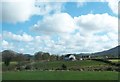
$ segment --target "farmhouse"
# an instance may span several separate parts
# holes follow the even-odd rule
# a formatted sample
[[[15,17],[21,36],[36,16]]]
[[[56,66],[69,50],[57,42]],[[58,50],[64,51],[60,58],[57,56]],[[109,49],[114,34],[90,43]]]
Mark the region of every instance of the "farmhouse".
[[[65,55],[65,58],[63,59],[68,60],[75,61],[76,59],[76,57],[75,56],[71,54],[69,54]]]

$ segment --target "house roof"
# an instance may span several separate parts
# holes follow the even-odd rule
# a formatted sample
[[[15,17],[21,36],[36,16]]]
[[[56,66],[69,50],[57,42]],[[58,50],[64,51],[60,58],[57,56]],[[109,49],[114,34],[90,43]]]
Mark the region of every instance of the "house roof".
[[[69,54],[65,55],[65,57],[68,57],[72,55],[73,54]]]

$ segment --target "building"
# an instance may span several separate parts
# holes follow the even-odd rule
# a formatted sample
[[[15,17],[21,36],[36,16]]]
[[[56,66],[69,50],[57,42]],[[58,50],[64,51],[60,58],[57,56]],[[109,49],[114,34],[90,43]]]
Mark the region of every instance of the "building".
[[[76,57],[75,56],[71,54],[69,54],[65,55],[65,58],[63,59],[68,60],[75,61],[76,59]]]

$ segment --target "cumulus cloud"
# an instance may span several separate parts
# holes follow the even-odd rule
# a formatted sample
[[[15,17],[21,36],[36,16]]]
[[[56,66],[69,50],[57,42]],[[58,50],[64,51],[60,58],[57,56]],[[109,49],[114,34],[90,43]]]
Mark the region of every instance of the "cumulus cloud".
[[[9,39],[17,41],[21,41],[24,43],[14,43],[14,45],[18,45],[20,46],[19,50],[15,50],[21,52],[26,52],[28,51],[33,54],[34,52],[38,51],[42,51],[49,52],[52,54],[59,54],[72,53],[91,52],[103,51],[104,50],[109,49],[118,45],[118,27],[117,17],[113,17],[107,14],[93,14],[83,15],[76,17],[71,17],[69,14],[65,13],[58,13],[51,16],[44,17],[43,20],[40,21],[31,28],[35,31],[33,32],[38,32],[41,34],[38,36],[34,36],[34,37],[25,33],[21,34],[22,35],[15,34],[11,32],[3,32],[3,35],[4,39]],[[4,45],[9,45],[7,44],[9,43],[4,41]]]
[[[60,13],[56,15],[54,15],[50,17],[49,16],[45,18],[41,21],[39,21],[36,25],[35,23],[34,28],[33,26],[34,31],[39,32],[46,36],[49,36],[49,38],[42,38],[45,36],[36,36],[36,41],[40,41],[38,42],[34,42],[37,44],[36,47],[39,43],[39,45],[47,45],[40,48],[40,49],[54,53],[74,53],[79,52],[77,53],[84,52],[93,52],[102,51],[108,49],[109,49],[118,45],[117,43],[118,39],[118,22],[117,17],[114,17],[109,15],[105,13],[106,14],[93,14],[83,15],[76,17],[72,18],[69,14],[64,13]],[[52,39],[53,35],[49,35],[46,33],[54,33],[60,39],[56,40]],[[66,17],[66,18],[64,17],[65,15]],[[70,22],[67,21],[69,20]],[[73,27],[75,28],[72,28]],[[42,33],[43,32],[45,33]]]
[[[68,1],[68,2],[70,1],[71,3],[71,0],[61,1],[57,2],[57,0],[55,3],[55,0],[53,4],[53,2],[48,0],[46,1],[41,1],[37,0],[39,1],[33,0],[2,0],[0,3],[1,4],[0,9],[0,13],[3,15],[0,15],[0,20],[4,22],[15,23],[19,22],[23,22],[29,20],[30,17],[34,15],[44,15],[42,16],[52,13],[56,13],[61,12],[62,8],[63,8],[63,4]],[[93,0],[94,3],[94,1],[103,2],[108,2],[108,6],[110,7],[113,12],[113,13],[117,14],[118,12],[118,1],[120,0]],[[90,2],[90,0],[81,0],[83,1],[76,0],[77,3],[78,1],[77,6],[78,7],[82,6],[86,3],[84,2]]]
[[[94,14],[82,15],[78,17],[74,17],[74,19],[79,27],[81,27],[79,29],[83,31],[84,33],[88,32],[86,33],[90,32],[88,33],[93,32],[93,33],[102,32],[117,32],[118,30],[118,19],[115,17],[111,16],[106,13],[107,14]],[[87,32],[84,32],[85,31]]]
[[[15,34],[11,32],[3,32],[3,38],[17,41],[21,41],[23,43],[15,43],[11,44],[7,40],[3,40],[2,45],[5,48],[13,48],[13,45],[14,44],[14,47],[17,47],[19,44],[19,50],[17,50],[15,51],[25,52],[29,51],[27,52],[33,53],[37,51],[44,51],[56,54],[73,53],[89,52],[93,52],[102,51],[106,49],[109,49],[118,45],[117,43],[118,41],[118,22],[117,17],[110,16],[110,15],[106,13],[104,14],[91,14],[83,15],[76,17],[71,17],[69,14],[65,13],[61,13],[61,4],[59,3],[55,5],[54,3],[35,3],[34,0],[32,0],[29,2],[24,3],[20,1],[20,3],[16,2],[3,2],[3,6],[4,10],[1,11],[4,13],[5,13],[3,17],[3,21],[5,21],[13,23],[19,22],[23,22],[27,20],[33,15],[45,15],[42,20],[40,20],[35,24],[32,27],[32,31],[37,32],[41,35],[37,36],[34,36],[34,37],[25,33],[21,34]],[[113,8],[112,3],[109,2],[108,4],[111,9],[112,9],[115,14],[116,12],[116,8]],[[54,13],[52,12],[56,12],[52,15],[50,15],[50,13]],[[15,13],[10,13],[13,12]],[[26,1],[28,0],[24,0]],[[102,0],[104,1],[106,0]]]
[[[1,47],[2,45],[2,49],[13,49],[14,48],[13,44],[8,42],[9,41],[3,40],[2,39],[2,43]]]
[[[84,41],[83,40],[84,46],[87,48],[85,49],[89,49],[88,52],[89,50],[92,51],[100,51],[106,49],[111,48],[118,45],[117,43],[118,39],[118,21],[117,17],[114,17],[107,14],[90,14],[86,15],[83,15],[78,17],[74,17],[74,18],[76,22],[79,27],[79,34],[82,36]],[[90,50],[91,48],[92,50]]]
[[[48,14],[52,12],[57,13],[55,12],[60,12],[62,7],[62,5],[61,7],[62,3],[58,3],[46,2],[38,2],[35,0],[15,0],[17,1],[12,0],[8,1],[9,0],[2,0],[4,1],[0,2],[1,5],[2,3],[2,6],[0,6],[0,11],[2,12],[2,16],[0,16],[0,20],[4,22],[15,23],[19,22],[23,22],[29,20],[30,17],[34,15],[44,15]]]
[[[8,46],[9,44],[7,41],[3,40],[2,43],[3,46]]]
[[[73,32],[74,29],[76,29],[76,25],[73,19],[69,14],[65,13],[56,13],[58,14],[53,14],[55,15],[45,17],[43,20],[41,20],[36,24],[32,27],[32,30],[39,31],[37,32],[51,33],[69,33]]]
[[[32,36],[25,33],[24,33],[21,35],[14,34],[10,32],[4,31],[3,34],[4,39],[5,38],[9,38],[9,39],[17,41],[21,41],[28,42],[33,40],[33,37]]]
[[[108,6],[110,7],[113,12],[113,13],[118,14],[118,6],[119,0],[104,0],[108,2]]]
[[[29,19],[30,17],[33,13],[31,12],[34,12],[34,2],[35,4],[34,0],[28,0],[30,1],[26,0],[18,0],[14,2],[11,1],[13,0],[9,1],[5,1],[1,2],[2,6],[1,5],[2,9],[1,7],[2,11],[2,18],[1,18],[3,22],[11,22],[9,23],[23,22]]]

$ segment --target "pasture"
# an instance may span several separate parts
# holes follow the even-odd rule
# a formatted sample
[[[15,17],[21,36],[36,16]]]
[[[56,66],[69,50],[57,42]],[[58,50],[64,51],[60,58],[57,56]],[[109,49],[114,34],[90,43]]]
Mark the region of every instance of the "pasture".
[[[109,61],[113,62],[114,63],[120,63],[120,59],[110,59]]]
[[[33,69],[26,70],[24,69],[20,71],[14,70],[15,66],[16,66],[17,62],[11,63],[7,68],[4,64],[3,66],[3,69],[9,69],[9,71],[3,71],[2,76],[3,80],[117,80],[118,78],[118,72],[114,71],[106,71],[103,69],[107,69],[105,68],[112,66],[107,63],[102,62],[98,61],[90,60],[83,60],[81,61],[42,61],[44,62],[40,61],[32,62],[27,63],[27,65],[31,65],[32,66],[31,68]],[[64,64],[68,67],[67,68],[66,70],[58,70],[58,68],[60,69],[62,64]],[[95,69],[100,69],[98,70]]]
[[[16,72],[12,71],[10,72],[3,72],[3,80],[117,80],[118,78],[118,72],[110,72],[106,71],[102,72],[97,72],[83,71],[84,72],[76,71],[22,71]]]
[[[83,68],[83,69],[89,67],[88,69],[96,67],[98,68],[102,67],[111,66],[108,64],[103,62],[91,60],[83,60],[81,61],[36,61],[27,63],[25,62],[21,62],[21,64],[19,64],[16,62],[11,62],[9,66],[5,66],[3,62],[3,64],[2,67],[4,71],[8,69],[14,71],[14,68],[15,70],[17,63],[19,67],[20,66],[26,66],[26,65],[30,66],[31,69],[36,70],[52,70],[61,69],[62,64],[65,64],[67,67],[67,69],[74,69],[72,70],[76,69],[74,70],[78,69],[79,69],[79,70]]]
[[[109,66],[109,64],[102,62],[90,60],[84,60],[80,61],[56,61],[42,62],[37,62],[33,64],[33,68],[34,67],[42,69],[53,69],[60,68],[62,64],[64,64],[68,67],[66,68],[79,68],[86,67],[90,67],[94,66],[92,67],[97,66]]]

